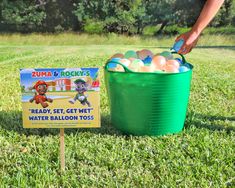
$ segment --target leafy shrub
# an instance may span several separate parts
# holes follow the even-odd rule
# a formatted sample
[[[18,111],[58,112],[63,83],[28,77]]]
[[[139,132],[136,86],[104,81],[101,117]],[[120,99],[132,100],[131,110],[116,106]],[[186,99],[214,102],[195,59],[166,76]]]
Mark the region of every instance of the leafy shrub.
[[[84,31],[87,33],[92,34],[101,34],[103,31],[104,26],[103,22],[91,20],[89,20],[85,23],[84,27]]]
[[[165,27],[165,28],[162,33],[164,34],[171,35],[181,34],[186,32],[190,30],[190,28],[180,27],[176,25],[171,25],[173,26],[169,26]]]
[[[207,29],[203,32],[206,34],[222,34],[231,35],[235,35],[235,27],[229,26],[227,27],[211,27],[205,28]]]

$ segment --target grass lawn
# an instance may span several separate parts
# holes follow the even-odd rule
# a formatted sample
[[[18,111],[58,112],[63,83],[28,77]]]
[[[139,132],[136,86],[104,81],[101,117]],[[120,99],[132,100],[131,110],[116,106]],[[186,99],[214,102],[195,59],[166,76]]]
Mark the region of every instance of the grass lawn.
[[[126,187],[235,187],[235,53],[235,36],[203,36],[198,47],[185,57],[195,66],[193,76],[189,106],[184,130],[180,134],[158,137],[146,137],[125,136],[111,126],[107,96],[104,84],[102,67],[107,59],[116,52],[124,52],[129,49],[136,49],[148,48],[157,53],[170,48],[174,38],[149,39],[116,37],[79,36],[72,34],[64,34],[59,36],[61,41],[54,36],[41,36],[0,35],[0,90],[1,94],[0,109],[0,187]],[[19,68],[31,68],[48,67],[100,67],[102,84],[101,89],[101,112],[102,120],[100,129],[66,129],[66,173],[60,173],[59,154],[59,129],[22,129],[22,118],[21,97],[19,79]],[[125,43],[120,41],[130,41]]]

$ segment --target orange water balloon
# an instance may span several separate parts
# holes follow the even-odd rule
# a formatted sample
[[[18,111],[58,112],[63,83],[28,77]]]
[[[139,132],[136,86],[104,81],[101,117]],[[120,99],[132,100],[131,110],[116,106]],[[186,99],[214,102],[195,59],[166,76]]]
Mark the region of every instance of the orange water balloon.
[[[115,68],[115,71],[120,72],[125,72],[124,68],[120,65],[116,65],[118,66]]]
[[[153,66],[144,66],[140,67],[139,73],[140,72],[154,72],[155,70]]]
[[[110,59],[117,58],[124,58],[124,55],[121,53],[117,53],[113,55]]]
[[[137,59],[132,57],[127,59],[131,61],[131,62]]]
[[[162,70],[163,68],[166,64],[166,58],[162,56],[158,55],[156,56],[154,56],[151,63],[152,64],[155,66],[155,69]]]
[[[130,65],[131,61],[128,59],[120,59],[119,62],[128,67]]]
[[[178,69],[179,68],[177,68],[173,65],[166,65],[164,66],[164,70],[165,72],[174,73],[178,73],[179,72]]]
[[[178,69],[180,67],[180,63],[176,60],[169,60],[165,63],[168,65],[172,65],[176,67]]]

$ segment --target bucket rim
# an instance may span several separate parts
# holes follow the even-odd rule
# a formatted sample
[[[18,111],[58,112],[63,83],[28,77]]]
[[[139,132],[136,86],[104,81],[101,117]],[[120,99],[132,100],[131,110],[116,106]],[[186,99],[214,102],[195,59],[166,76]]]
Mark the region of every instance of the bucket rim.
[[[190,67],[190,70],[183,72],[172,73],[170,72],[133,72],[135,71],[131,72],[128,72],[124,71],[126,72],[111,71],[107,69],[106,70],[106,66],[103,66],[104,70],[110,73],[121,74],[148,74],[163,75],[173,75],[177,74],[177,75],[181,74],[185,74],[190,72],[191,74],[194,67],[192,64],[187,62],[187,63]]]

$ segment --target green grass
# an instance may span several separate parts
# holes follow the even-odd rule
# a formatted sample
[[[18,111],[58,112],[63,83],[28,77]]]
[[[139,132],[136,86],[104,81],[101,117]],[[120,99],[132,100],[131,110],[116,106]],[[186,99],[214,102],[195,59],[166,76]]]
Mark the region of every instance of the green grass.
[[[233,26],[228,26],[224,27],[207,27],[203,32],[203,34],[210,35],[214,35],[212,36],[219,35],[234,35],[235,33],[235,27]],[[171,26],[166,26],[162,31],[164,35],[167,35],[180,34],[184,33],[190,30],[190,28],[186,27],[180,27],[177,25],[169,25]],[[143,31],[143,34],[147,36],[152,36],[159,30],[160,26],[161,25],[156,25],[158,26],[146,26]]]
[[[235,187],[235,181],[235,83],[235,57],[234,36],[215,36],[214,40],[209,36],[204,36],[200,42],[201,47],[195,49],[185,57],[195,66],[193,76],[189,108],[184,131],[178,134],[159,137],[147,137],[125,136],[110,125],[110,120],[107,96],[104,85],[102,65],[114,52],[124,52],[129,49],[136,49],[148,48],[157,53],[170,48],[173,38],[163,39],[154,39],[128,38],[121,36],[115,36],[110,38],[84,35],[67,34],[43,36],[34,34],[30,36],[10,35],[0,36],[0,88],[1,93],[0,110],[0,187],[132,187]],[[19,68],[40,67],[101,67],[101,112],[102,120],[100,129],[67,129],[65,138],[66,150],[66,173],[61,173],[59,169],[59,129],[22,129],[21,98],[19,79]]]
[[[60,34],[32,34],[28,35],[18,34],[4,34],[0,35],[0,45],[3,46],[33,46],[37,45],[42,46],[59,46],[64,45],[62,46],[85,45],[112,45],[116,46],[131,45],[138,45],[138,47],[150,46],[153,47],[169,47],[173,45],[176,36],[170,36],[166,37],[162,35],[157,37],[149,36],[145,36],[141,37],[137,36],[132,36],[128,37],[128,36],[117,35],[113,33],[106,35],[99,35],[95,34],[93,35],[73,33],[62,33]],[[235,42],[235,38],[234,35],[221,35],[217,34],[217,35],[210,34],[208,35],[204,35],[200,38],[199,45],[204,46],[234,46]],[[28,54],[32,53],[33,49],[23,52]]]

